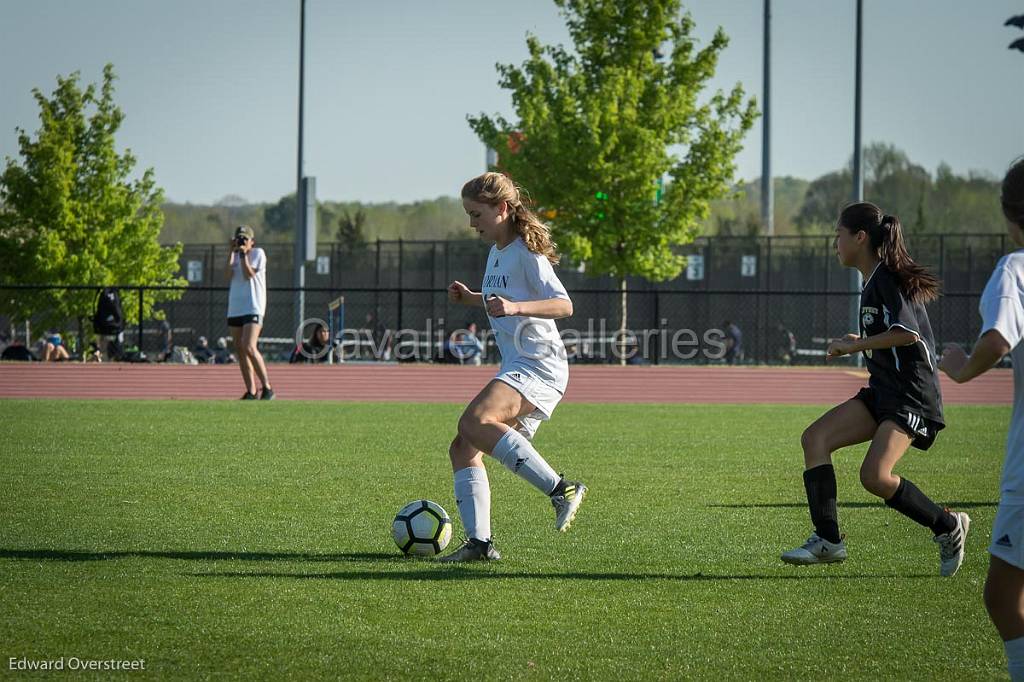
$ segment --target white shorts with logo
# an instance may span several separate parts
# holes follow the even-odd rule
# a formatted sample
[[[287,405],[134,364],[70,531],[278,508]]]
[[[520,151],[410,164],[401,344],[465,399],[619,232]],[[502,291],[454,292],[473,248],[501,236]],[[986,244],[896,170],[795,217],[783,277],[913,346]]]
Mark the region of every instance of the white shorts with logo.
[[[992,540],[988,550],[990,554],[1020,569],[1024,569],[1024,504],[1009,504],[1000,502],[994,523],[991,536]]]
[[[521,369],[512,368],[499,373],[495,378],[512,387],[536,408],[533,412],[518,419],[519,423],[517,430],[527,438],[532,439],[542,421],[549,420],[555,408],[563,397],[562,392],[546,383],[537,377]]]

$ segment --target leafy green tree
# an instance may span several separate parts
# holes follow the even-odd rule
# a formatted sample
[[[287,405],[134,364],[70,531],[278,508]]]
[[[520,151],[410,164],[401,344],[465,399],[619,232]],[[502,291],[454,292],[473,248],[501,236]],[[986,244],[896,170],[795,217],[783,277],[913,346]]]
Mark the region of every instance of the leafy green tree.
[[[841,171],[835,171],[818,177],[809,184],[801,207],[795,219],[798,230],[802,234],[826,233],[832,230],[837,216],[844,205],[850,202],[852,183],[852,174],[848,168]]]
[[[114,68],[109,63],[104,69],[101,89],[92,83],[82,90],[77,72],[68,77],[57,77],[57,89],[48,97],[35,88],[32,92],[39,106],[41,125],[34,138],[18,128],[20,162],[8,157],[0,181],[0,284],[95,285],[135,284],[142,285],[184,285],[184,280],[176,276],[181,245],[162,247],[157,240],[163,223],[162,190],[155,185],[153,169],[146,169],[140,178],[131,179],[136,160],[129,150],[119,154],[115,148],[115,135],[125,116],[114,100]],[[96,298],[93,291],[20,291],[0,297],[0,312],[17,319],[33,318],[38,324],[66,329],[68,320],[92,317]],[[155,302],[178,298],[181,291],[151,291],[144,295],[143,315],[149,317]],[[122,296],[128,321],[138,321],[138,292],[126,290]]]
[[[970,173],[965,177],[956,175],[947,164],[940,164],[934,178],[921,166],[912,162],[904,152],[889,144],[874,142],[864,148],[865,179],[864,196],[888,213],[899,216],[907,231],[913,234],[943,234],[969,232],[1001,232],[1003,226],[999,201],[999,180],[984,174]],[[850,201],[852,177],[849,166],[843,170],[826,174],[810,183],[796,219],[797,226],[802,233],[821,233],[831,231],[840,209]]]
[[[690,242],[697,235],[712,199],[727,195],[734,170],[734,158],[757,114],[754,100],[746,100],[739,84],[727,94],[718,91],[701,103],[699,99],[728,40],[721,28],[704,48],[698,48],[691,16],[682,13],[679,0],[555,0],[567,24],[574,48],[542,45],[535,36],[527,36],[529,58],[522,66],[498,65],[500,86],[510,91],[517,120],[483,114],[468,118],[471,127],[485,144],[499,151],[500,168],[526,187],[551,223],[560,246],[574,261],[585,262],[589,274],[609,274],[619,279],[622,291],[622,330],[626,327],[626,277],[632,275],[662,281],[679,275],[685,260],[672,247]],[[660,178],[670,178],[661,192]]]
[[[295,228],[297,213],[295,192],[284,196],[277,202],[266,207],[263,214],[264,223],[268,233],[264,237],[263,241],[280,241],[271,237],[271,232],[276,236],[286,236],[294,240]]]
[[[367,245],[367,241],[365,233],[366,213],[361,209],[357,209],[354,214],[345,208],[338,220],[338,228],[336,236],[337,241],[345,252],[350,254],[365,249]]]

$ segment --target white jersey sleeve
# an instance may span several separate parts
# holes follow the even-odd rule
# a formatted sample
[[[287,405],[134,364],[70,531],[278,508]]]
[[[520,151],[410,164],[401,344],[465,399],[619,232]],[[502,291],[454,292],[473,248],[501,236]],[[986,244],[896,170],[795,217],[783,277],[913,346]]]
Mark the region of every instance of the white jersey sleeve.
[[[261,272],[265,270],[266,262],[266,258],[265,251],[261,248],[254,248],[250,255],[250,265],[255,272]]]
[[[524,276],[536,300],[543,300],[558,298],[569,300],[569,296],[564,286],[555,273],[552,265],[546,257],[527,251],[523,259]]]
[[[981,335],[993,329],[1000,333],[1012,349],[1016,347],[1024,336],[1024,290],[1022,286],[1020,266],[1024,260],[1023,256],[1011,260],[1009,255],[999,261],[988,282],[981,297],[980,310],[983,321]]]

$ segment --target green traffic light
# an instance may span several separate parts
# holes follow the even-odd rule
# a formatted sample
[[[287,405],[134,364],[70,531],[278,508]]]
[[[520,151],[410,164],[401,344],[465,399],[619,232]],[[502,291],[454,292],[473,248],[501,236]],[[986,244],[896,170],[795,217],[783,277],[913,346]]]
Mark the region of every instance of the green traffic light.
[[[607,200],[609,196],[605,193],[599,191],[595,193],[595,197],[599,200]]]

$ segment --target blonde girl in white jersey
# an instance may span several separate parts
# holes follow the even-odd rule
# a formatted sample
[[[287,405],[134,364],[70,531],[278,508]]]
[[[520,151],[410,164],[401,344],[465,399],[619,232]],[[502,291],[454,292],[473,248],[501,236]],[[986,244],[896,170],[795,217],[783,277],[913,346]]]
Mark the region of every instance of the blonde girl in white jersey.
[[[938,367],[958,383],[966,382],[990,369],[1008,352],[1012,354],[1014,378],[1014,401],[1000,488],[1000,501],[991,537],[989,570],[984,589],[984,601],[989,614],[1003,641],[1011,680],[1024,682],[1024,342],[1024,249],[1020,249],[1000,259],[982,295],[980,306],[983,323],[980,337],[968,357],[961,348],[954,346],[946,350]],[[1011,166],[1002,183],[1001,202],[1011,240],[1019,247],[1024,246],[1024,156]]]
[[[447,288],[451,302],[485,308],[503,358],[500,370],[467,407],[458,422],[458,432],[449,448],[457,507],[468,540],[442,561],[500,560],[491,538],[489,484],[482,457],[488,453],[549,498],[555,510],[557,531],[568,530],[588,489],[581,482],[562,479],[529,442],[541,421],[549,419],[566,388],[568,375],[567,355],[553,320],[572,316],[573,305],[552,267],[558,256],[548,230],[524,204],[518,187],[505,175],[489,172],[468,181],[462,189],[462,200],[471,225],[485,241],[493,242],[481,291],[475,292],[458,280]]]

